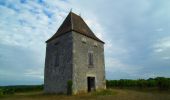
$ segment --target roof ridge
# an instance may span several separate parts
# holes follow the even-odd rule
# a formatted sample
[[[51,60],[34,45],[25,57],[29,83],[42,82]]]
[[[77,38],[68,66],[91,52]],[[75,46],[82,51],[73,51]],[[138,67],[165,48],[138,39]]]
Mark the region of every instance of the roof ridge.
[[[70,20],[71,24],[71,30],[73,30],[73,24],[72,15],[72,11],[70,11],[70,15],[71,17],[70,18],[71,22]]]

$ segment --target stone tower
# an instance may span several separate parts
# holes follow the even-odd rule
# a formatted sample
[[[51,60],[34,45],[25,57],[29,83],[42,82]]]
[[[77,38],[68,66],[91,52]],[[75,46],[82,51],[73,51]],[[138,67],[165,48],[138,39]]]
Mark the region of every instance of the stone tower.
[[[70,79],[72,82],[72,88],[73,94],[75,94],[83,92],[89,92],[95,90],[105,89],[106,88],[105,81],[105,74],[104,53],[104,42],[97,38],[81,17],[72,12],[70,12],[62,24],[57,31],[51,38],[46,41],[47,46],[46,47],[45,71],[44,80],[44,91],[47,93],[67,93],[67,83]]]

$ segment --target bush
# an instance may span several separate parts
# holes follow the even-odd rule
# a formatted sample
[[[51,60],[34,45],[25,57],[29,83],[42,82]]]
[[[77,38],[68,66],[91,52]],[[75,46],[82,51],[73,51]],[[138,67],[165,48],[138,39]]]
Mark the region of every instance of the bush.
[[[0,94],[1,96],[4,95],[14,94],[16,92],[25,92],[34,91],[38,91],[43,90],[43,85],[30,85],[26,86],[28,85],[24,86],[19,86],[21,85],[17,86],[1,86],[0,89]]]
[[[148,87],[147,86],[147,81],[143,79],[139,79],[137,82],[137,87],[142,88]]]
[[[126,79],[114,80],[107,80],[106,83],[107,88],[112,88],[116,87],[121,88],[132,88],[130,87],[135,88],[158,88],[162,90],[170,90],[170,78],[158,77],[156,78],[150,78],[146,80],[145,79],[131,80]]]
[[[0,90],[0,95],[5,95],[14,94],[15,93],[14,89],[10,88],[12,89],[8,88],[4,88]]]
[[[72,95],[72,81],[70,80],[68,81],[67,82],[67,95]]]
[[[0,90],[0,96],[4,95],[3,94],[3,92],[1,88]]]
[[[168,90],[170,87],[170,79],[169,79],[162,77],[157,77],[156,79],[158,88],[162,90]]]

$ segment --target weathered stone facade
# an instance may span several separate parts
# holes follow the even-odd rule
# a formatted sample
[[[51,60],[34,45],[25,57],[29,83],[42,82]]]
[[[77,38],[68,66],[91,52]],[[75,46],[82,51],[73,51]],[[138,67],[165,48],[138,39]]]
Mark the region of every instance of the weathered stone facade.
[[[72,80],[72,59],[73,61],[72,51],[73,47],[72,36],[71,32],[67,34],[66,34],[47,43],[46,52],[45,72],[44,83],[44,88],[45,92],[50,93],[66,93],[67,89],[67,82],[68,80]],[[57,60],[58,64],[56,62]]]
[[[50,41],[47,41],[46,53],[44,83],[44,91],[47,93],[66,93],[67,91],[67,82],[71,79],[73,83],[72,88],[74,94],[76,94],[82,92],[87,92],[89,87],[88,78],[89,77],[93,77],[94,79],[94,86],[95,90],[105,89],[106,88],[105,83],[105,74],[104,53],[104,42],[103,42],[94,36],[95,37],[91,37],[95,34],[89,35],[83,34],[79,32],[75,31],[77,29],[72,29],[75,26],[71,26],[71,31],[66,32],[61,35],[54,37],[54,35]],[[67,23],[66,28],[64,28],[63,24],[62,24],[61,28],[65,29],[68,27],[70,27],[68,25],[73,25],[72,23],[77,24],[73,22],[72,21],[73,17],[75,18],[79,15],[70,15],[71,17],[69,23]],[[93,64],[89,66],[89,53],[93,53],[93,57],[91,59]],[[87,29],[87,31],[92,31],[88,29]],[[66,19],[68,20],[68,16]],[[59,30],[62,31],[64,30]]]
[[[104,58],[104,50],[103,43],[97,41],[87,37],[83,35],[76,32],[72,32],[73,38],[73,91],[74,93],[81,92],[86,92],[87,90],[87,77],[95,77],[95,86],[96,90],[99,89],[105,89],[105,75]],[[91,52],[92,52],[94,56],[93,57],[94,62],[93,66],[89,65],[88,62],[88,53]],[[87,42],[82,41],[84,38],[86,41]]]

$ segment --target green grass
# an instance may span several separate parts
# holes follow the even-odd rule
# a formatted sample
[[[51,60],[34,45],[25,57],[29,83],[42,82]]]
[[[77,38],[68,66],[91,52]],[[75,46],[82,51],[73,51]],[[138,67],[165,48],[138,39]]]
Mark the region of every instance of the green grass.
[[[90,93],[84,94],[75,95],[71,96],[64,95],[50,94],[45,94],[41,91],[37,91],[27,92],[16,93],[12,95],[5,95],[1,97],[0,96],[0,100],[170,100],[170,93],[165,91],[166,92],[156,91],[156,92],[151,90],[147,91],[148,90],[142,91],[138,90],[120,89],[106,89],[108,90],[104,90]]]
[[[117,92],[111,89],[105,89],[107,90],[103,90],[90,93],[95,96],[102,96],[115,95],[117,94]]]

